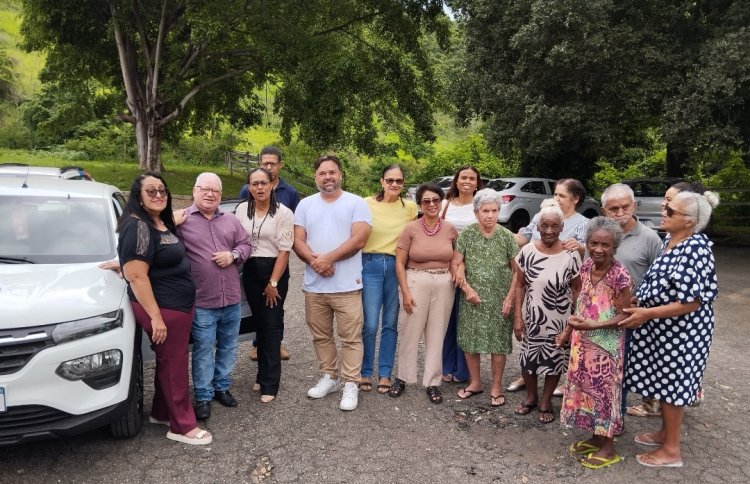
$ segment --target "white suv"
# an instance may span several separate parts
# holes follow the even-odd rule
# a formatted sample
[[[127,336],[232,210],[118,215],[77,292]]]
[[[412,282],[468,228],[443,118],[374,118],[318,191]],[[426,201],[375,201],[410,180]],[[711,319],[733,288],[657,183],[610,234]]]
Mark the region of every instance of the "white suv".
[[[545,199],[553,197],[556,180],[544,178],[497,178],[489,181],[484,187],[491,188],[501,193],[503,202],[498,218],[498,223],[505,225],[514,233],[529,224],[534,215],[539,212],[541,202]],[[576,210],[586,217],[591,218],[599,215],[599,204],[592,197],[587,197]]]
[[[115,437],[136,436],[142,425],[143,377],[140,347],[142,331],[137,331],[125,283],[115,272],[98,268],[98,264],[116,258],[116,224],[126,201],[115,187],[94,182],[85,183],[31,175],[22,179],[0,176],[0,446],[46,438],[70,435],[107,425]]]

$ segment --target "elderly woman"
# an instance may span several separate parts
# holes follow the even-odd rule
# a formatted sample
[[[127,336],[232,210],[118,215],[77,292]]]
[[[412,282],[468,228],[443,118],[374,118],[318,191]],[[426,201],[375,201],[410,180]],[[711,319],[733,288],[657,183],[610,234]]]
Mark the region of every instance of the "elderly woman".
[[[643,396],[641,404],[627,407],[626,412],[628,415],[638,417],[649,417],[661,415],[661,408],[659,400]],[[697,181],[690,182],[686,181],[682,181],[672,185],[665,193],[661,206],[662,210],[679,193],[683,192],[700,193],[705,192],[705,189],[701,183]],[[703,397],[702,388],[699,387],[698,394],[696,399],[691,406],[696,406],[700,404]],[[659,245],[661,248],[661,239]]]
[[[278,392],[281,374],[281,345],[284,310],[284,304],[288,290],[289,277],[288,260],[293,243],[294,223],[293,212],[276,200],[270,172],[263,168],[256,168],[248,174],[249,199],[236,207],[235,215],[249,236],[252,252],[243,267],[242,278],[247,301],[250,306],[257,328],[258,370],[253,390],[261,392],[261,403],[269,403],[274,400]]]
[[[379,181],[381,188],[377,194],[365,199],[372,215],[372,230],[365,246],[362,251],[362,271],[363,285],[362,294],[364,321],[362,334],[364,350],[359,388],[363,391],[371,391],[376,342],[382,310],[382,325],[378,355],[378,393],[385,394],[389,389],[397,342],[397,322],[399,309],[398,288],[396,273],[396,247],[398,239],[406,224],[417,217],[417,208],[414,201],[403,199],[404,173],[399,165],[395,164],[384,167]]]
[[[514,331],[516,338],[523,343],[520,360],[526,393],[523,403],[515,408],[514,412],[519,415],[526,415],[539,404],[539,421],[546,424],[555,420],[551,401],[553,392],[562,374],[567,370],[568,354],[565,348],[557,346],[555,339],[565,328],[572,311],[573,302],[577,299],[581,284],[579,273],[581,260],[578,250],[568,250],[560,237],[564,227],[564,214],[555,201],[549,199],[542,202],[542,208],[538,217],[538,231],[542,238],[524,246],[514,260],[514,269],[520,272],[516,284]],[[542,396],[538,397],[537,384],[537,375],[545,376]]]
[[[442,403],[443,399],[440,389],[442,371],[441,360],[443,340],[455,292],[450,269],[457,233],[453,225],[439,217],[440,205],[443,195],[442,189],[437,185],[429,183],[419,187],[416,192],[416,199],[423,211],[423,217],[406,225],[398,240],[396,254],[396,272],[401,295],[401,305],[399,316],[398,374],[389,390],[389,395],[395,398],[401,396],[405,388],[405,383],[417,383],[417,363],[420,338],[424,340],[424,373],[422,381],[430,401],[435,404]]]
[[[441,218],[451,223],[456,229],[459,234],[468,226],[476,222],[473,205],[473,197],[477,190],[482,188],[483,183],[478,169],[471,165],[463,165],[456,171],[441,209]],[[457,289],[447,328],[442,350],[443,366],[442,382],[465,382],[469,376],[467,365],[464,355],[457,343],[457,325],[461,296],[461,292]]]
[[[185,248],[175,235],[176,229],[171,206],[172,198],[165,181],[159,174],[146,173],[137,177],[131,187],[127,205],[120,221],[118,255],[124,277],[128,283],[128,292],[137,322],[149,336],[156,356],[155,389],[151,414],[149,421],[154,424],[170,426],[167,439],[193,445],[204,445],[212,442],[211,434],[197,426],[194,410],[191,404],[188,370],[188,346],[194,310],[195,289]]]
[[[497,224],[497,218],[502,202],[502,195],[491,189],[484,189],[477,192],[473,199],[474,212],[478,222],[468,226],[459,235],[453,260],[456,284],[463,292],[465,299],[460,306],[457,331],[458,345],[464,352],[470,375],[470,383],[458,392],[458,398],[466,399],[483,392],[480,376],[480,354],[491,354],[492,385],[490,395],[490,405],[494,407],[505,405],[502,384],[502,379],[507,356],[512,350],[512,336],[513,323],[510,315],[512,308],[517,273],[512,270],[512,261],[518,252],[518,248],[511,232]]]
[[[589,222],[586,233],[586,248],[590,257],[581,266],[582,289],[578,298],[575,313],[568,321],[568,328],[557,342],[562,345],[572,330],[572,339],[569,363],[561,413],[561,420],[565,426],[591,431],[591,438],[570,445],[570,453],[586,455],[579,461],[584,467],[598,469],[620,462],[620,457],[614,453],[614,437],[622,432],[623,422],[621,407],[621,397],[624,362],[624,331],[616,325],[628,316],[622,310],[630,306],[631,290],[631,279],[627,269],[613,257],[624,235],[617,221],[602,217],[595,217]]]
[[[626,309],[630,316],[619,324],[623,327],[636,328],[632,336],[631,349],[626,369],[625,381],[630,391],[661,401],[662,411],[662,428],[655,432],[638,434],[635,438],[636,443],[658,447],[651,452],[635,457],[641,465],[653,467],[681,467],[680,431],[684,407],[694,402],[701,383],[711,345],[714,322],[712,303],[717,296],[718,286],[713,255],[708,237],[701,233],[708,222],[713,208],[718,204],[718,198],[712,191],[701,194],[680,191],[663,209],[660,228],[667,233],[662,252],[647,271],[636,293],[639,307]]]
[[[554,199],[563,213],[563,227],[560,238],[566,250],[577,250],[583,258],[585,246],[585,232],[588,219],[575,210],[585,201],[586,191],[582,183],[575,179],[559,179],[555,186]],[[540,213],[537,213],[528,226],[519,230],[515,237],[519,246],[523,246],[532,241],[540,240],[541,235],[538,229]],[[507,390],[512,392],[520,390],[524,387],[523,377],[509,384]],[[553,396],[562,396],[562,388],[558,387],[554,392]]]

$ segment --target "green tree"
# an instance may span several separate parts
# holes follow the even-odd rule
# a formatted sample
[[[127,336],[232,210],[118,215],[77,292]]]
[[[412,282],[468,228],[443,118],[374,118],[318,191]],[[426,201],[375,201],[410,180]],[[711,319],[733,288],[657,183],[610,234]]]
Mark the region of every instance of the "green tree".
[[[590,178],[600,157],[615,157],[624,150],[648,146],[648,130],[658,129],[666,144],[666,172],[672,175],[682,175],[696,146],[697,133],[708,133],[710,125],[721,126],[723,108],[730,104],[737,120],[747,100],[747,49],[742,30],[749,23],[747,2],[726,0],[685,2],[672,0],[650,0],[639,2],[619,2],[612,0],[456,0],[449,3],[455,7],[467,37],[467,54],[458,97],[459,113],[465,119],[478,115],[488,121],[488,140],[503,153],[520,152],[522,174]],[[732,122],[722,141],[738,138],[739,127]],[[712,56],[733,53],[722,68]],[[727,69],[734,59],[743,62],[743,67]],[[688,121],[680,114],[689,111],[695,118]],[[710,85],[716,80],[723,81],[723,88]]]
[[[15,87],[15,81],[12,60],[7,55],[5,48],[0,44],[0,101],[9,101],[14,97]]]
[[[424,31],[438,32],[442,42],[446,42],[447,23],[439,0],[313,0],[305,2],[294,0],[166,0],[147,2],[84,0],[23,0],[23,31],[28,49],[47,51],[48,62],[42,78],[49,81],[93,79],[124,94],[125,109],[119,113],[119,119],[133,124],[142,169],[161,169],[161,143],[165,130],[205,125],[216,115],[238,122],[259,119],[246,111],[260,106],[252,92],[267,81],[278,84],[275,109],[283,116],[282,133],[288,141],[296,127],[301,138],[319,148],[348,144],[372,150],[375,118],[407,120],[424,139],[431,138],[434,84],[421,41]]]

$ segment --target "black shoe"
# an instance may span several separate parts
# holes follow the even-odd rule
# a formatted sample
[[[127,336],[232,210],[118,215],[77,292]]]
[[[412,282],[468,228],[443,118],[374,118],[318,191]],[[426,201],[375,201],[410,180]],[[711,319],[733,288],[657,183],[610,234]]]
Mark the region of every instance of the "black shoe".
[[[211,412],[210,401],[196,401],[194,405],[194,410],[196,419],[201,420],[205,420],[211,417]]]
[[[226,407],[236,407],[238,404],[237,400],[232,396],[229,390],[224,391],[214,391],[214,399],[218,401],[222,405]]]

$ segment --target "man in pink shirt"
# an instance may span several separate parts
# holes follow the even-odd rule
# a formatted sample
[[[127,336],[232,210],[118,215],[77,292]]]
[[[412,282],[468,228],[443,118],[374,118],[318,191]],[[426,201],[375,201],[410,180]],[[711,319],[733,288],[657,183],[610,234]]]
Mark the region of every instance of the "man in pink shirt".
[[[250,254],[250,246],[246,232],[237,219],[230,213],[224,213],[219,210],[221,200],[222,184],[220,179],[215,173],[202,173],[197,177],[193,191],[194,204],[182,211],[176,212],[175,217],[178,226],[177,233],[184,245],[191,264],[192,277],[196,286],[195,314],[192,326],[193,344],[192,369],[195,397],[195,412],[198,419],[210,418],[210,400],[215,399],[224,406],[235,407],[238,401],[230,394],[231,374],[235,365],[239,331],[241,291],[238,270]]]

